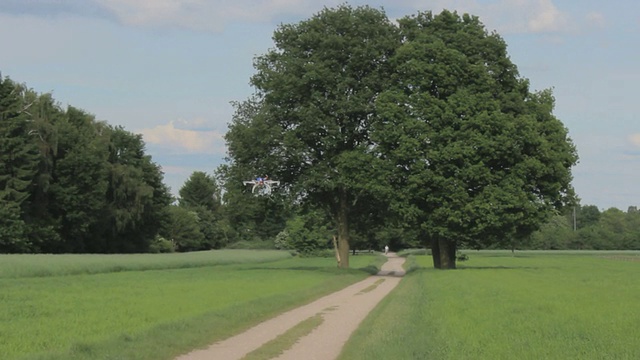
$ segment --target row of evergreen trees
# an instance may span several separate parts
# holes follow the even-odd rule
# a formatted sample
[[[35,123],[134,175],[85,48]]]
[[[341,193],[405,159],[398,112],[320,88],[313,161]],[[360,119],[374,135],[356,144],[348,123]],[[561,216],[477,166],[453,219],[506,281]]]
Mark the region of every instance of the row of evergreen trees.
[[[147,251],[167,213],[166,209],[172,200],[160,169],[145,152],[141,136],[96,120],[92,115],[70,106],[64,111],[49,94],[38,94],[24,85],[7,78],[0,78],[0,253],[13,252],[46,252],[50,253],[87,252],[106,253]]]

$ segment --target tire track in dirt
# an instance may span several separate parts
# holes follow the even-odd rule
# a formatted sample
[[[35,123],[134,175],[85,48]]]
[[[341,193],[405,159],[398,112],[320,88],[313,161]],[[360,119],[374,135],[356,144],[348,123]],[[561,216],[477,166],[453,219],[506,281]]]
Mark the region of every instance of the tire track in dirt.
[[[368,314],[400,281],[404,273],[402,266],[405,259],[389,253],[388,260],[382,267],[380,273],[295,309],[288,311],[255,326],[242,333],[213,344],[207,348],[194,351],[176,358],[176,360],[238,360],[282,334],[299,323],[320,313],[325,321],[308,335],[298,339],[295,345],[274,359],[283,360],[335,360],[348,339]]]

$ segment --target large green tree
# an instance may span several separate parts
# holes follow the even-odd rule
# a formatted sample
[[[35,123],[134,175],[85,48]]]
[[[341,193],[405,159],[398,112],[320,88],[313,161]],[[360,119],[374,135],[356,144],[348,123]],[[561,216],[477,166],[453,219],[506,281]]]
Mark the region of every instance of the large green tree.
[[[577,162],[576,151],[562,123],[552,114],[554,100],[551,91],[531,92],[527,80],[520,77],[516,66],[508,58],[505,42],[495,33],[488,33],[477,17],[444,11],[435,17],[430,11],[399,20],[404,42],[391,60],[394,67],[395,84],[379,97],[377,106],[385,121],[377,139],[382,153],[397,166],[394,180],[398,189],[407,189],[397,198],[405,204],[398,207],[421,227],[432,250],[434,266],[438,268],[455,268],[456,250],[461,245],[479,248],[509,240],[526,238],[557,209],[573,199],[570,168]]]
[[[106,189],[106,206],[103,210],[103,221],[101,225],[102,244],[97,244],[96,252],[145,252],[157,234],[162,224],[167,218],[166,208],[172,200],[167,187],[162,181],[164,177],[159,166],[152,161],[150,156],[145,154],[144,143],[141,135],[131,133],[120,127],[113,127],[109,132],[107,177],[108,183]]]
[[[455,268],[456,249],[461,246],[479,248],[497,244],[514,246],[515,241],[523,241],[556,210],[573,200],[570,169],[577,161],[576,151],[562,123],[553,115],[554,99],[550,89],[533,93],[508,56],[505,43],[497,33],[488,33],[477,17],[444,11],[440,14],[422,13],[401,19],[398,26],[392,25],[382,11],[364,7],[341,6],[335,9],[326,9],[310,19],[297,24],[281,26],[274,34],[275,48],[255,61],[257,73],[251,80],[257,91],[256,96],[241,105],[227,135],[232,166],[267,170],[285,183],[295,199],[328,210],[337,229],[341,266],[348,267],[350,229],[372,229],[367,224],[393,225],[399,235],[412,225],[432,249],[435,268]]]
[[[28,91],[25,86],[15,83],[9,79],[0,77],[0,229],[0,252],[18,252],[29,251],[33,248],[28,235],[28,225],[24,220],[23,214],[29,206],[35,176],[38,170],[39,159],[38,150],[27,112],[31,105],[28,96]]]
[[[0,81],[0,228],[0,252],[144,252],[158,231],[159,225],[167,215],[166,209],[171,199],[167,188],[162,182],[162,171],[144,152],[144,144],[140,136],[95,120],[93,116],[70,106],[64,111],[49,94],[38,94],[24,85],[15,83],[6,77]]]
[[[223,247],[227,242],[226,225],[222,217],[221,192],[216,179],[212,176],[200,171],[194,171],[179,191],[180,198],[179,201],[180,206],[196,212],[199,220],[199,226],[203,239],[198,250],[205,250]]]
[[[373,145],[370,136],[371,124],[376,121],[375,100],[389,84],[391,70],[387,63],[398,45],[397,28],[391,24],[383,12],[367,7],[354,8],[344,5],[334,9],[325,9],[311,18],[296,24],[283,24],[274,33],[275,48],[254,61],[257,72],[251,81],[257,91],[256,97],[239,107],[239,111],[252,113],[251,118],[233,122],[226,137],[232,163],[246,165],[281,181],[296,200],[310,203],[327,211],[336,225],[341,267],[348,267],[350,222],[356,214],[354,204],[376,190],[370,186],[377,180],[376,157],[369,152]]]
[[[65,116],[58,116],[53,124],[56,141],[52,141],[52,151],[41,152],[42,162],[40,179],[36,195],[37,204],[41,211],[37,215],[43,225],[48,223],[55,227],[60,237],[59,242],[40,240],[42,251],[71,253],[86,252],[93,248],[92,243],[100,238],[97,227],[102,221],[99,215],[106,206],[105,196],[108,182],[107,177],[107,138],[96,134],[97,127],[92,116],[70,106],[66,112],[58,111]]]
[[[203,172],[199,171],[195,171],[187,180],[183,186],[179,191],[180,198],[179,201],[181,206],[192,207],[202,206],[209,210],[214,212],[217,211],[220,206],[220,198],[221,196],[219,187],[214,177]]]

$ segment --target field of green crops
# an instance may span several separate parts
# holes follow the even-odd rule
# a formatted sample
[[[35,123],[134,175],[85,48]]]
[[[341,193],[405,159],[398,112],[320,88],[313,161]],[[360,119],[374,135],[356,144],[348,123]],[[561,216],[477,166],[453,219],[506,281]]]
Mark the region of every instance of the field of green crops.
[[[251,263],[268,262],[292,257],[288,252],[281,251],[229,250],[219,250],[217,251],[208,251],[184,253],[158,254],[116,254],[112,255],[92,254],[84,254],[80,255],[72,254],[56,255],[46,254],[0,255],[0,279],[7,278],[57,276],[62,275],[92,274],[125,271],[188,268],[245,263]]]
[[[374,256],[353,256],[351,260],[353,271],[337,271],[333,258],[292,258],[287,252],[238,250],[182,254],[152,255],[0,255],[0,353],[3,359],[170,359],[193,348],[201,347],[240,331],[260,321],[322,295],[339,289],[370,275],[362,269],[380,260]]]
[[[515,257],[508,253],[480,253],[470,252],[470,260],[459,264],[459,271],[441,271],[432,269],[431,257],[416,256],[417,263],[423,267],[409,274],[363,323],[344,349],[340,359],[456,359],[517,359],[521,360],[556,359],[640,359],[640,256],[636,253],[609,254],[597,253],[517,253]]]

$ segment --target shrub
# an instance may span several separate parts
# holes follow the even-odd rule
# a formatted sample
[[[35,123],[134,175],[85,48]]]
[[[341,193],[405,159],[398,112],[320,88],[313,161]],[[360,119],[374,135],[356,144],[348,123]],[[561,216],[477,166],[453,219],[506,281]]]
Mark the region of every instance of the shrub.
[[[408,257],[410,255],[431,255],[431,250],[429,249],[422,248],[420,249],[406,249],[399,252],[398,251],[398,256],[404,257]]]
[[[157,235],[154,239],[149,246],[149,253],[171,253],[175,252],[176,244],[172,241],[164,238],[164,237]]]
[[[271,250],[276,248],[274,242],[270,240],[260,240],[256,239],[254,240],[241,240],[234,243],[228,245],[226,248],[231,249],[237,249],[258,250]]]
[[[465,261],[469,260],[469,258],[467,254],[462,253],[458,253],[456,257],[458,261]]]
[[[311,212],[306,214],[295,216],[287,222],[286,227],[276,238],[276,244],[286,249],[294,250],[302,255],[309,256],[316,256],[315,254],[328,248],[329,240],[331,237],[331,233],[326,226],[323,218],[319,212]]]

